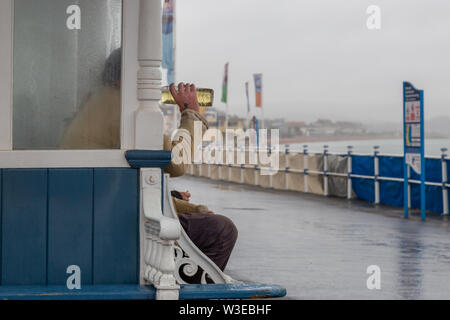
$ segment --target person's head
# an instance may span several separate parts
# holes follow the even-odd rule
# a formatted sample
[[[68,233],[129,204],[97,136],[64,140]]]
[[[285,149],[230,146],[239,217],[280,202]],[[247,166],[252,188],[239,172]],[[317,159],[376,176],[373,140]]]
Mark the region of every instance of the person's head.
[[[188,191],[184,192],[181,192],[174,190],[170,192],[173,198],[174,197],[181,200],[188,201],[190,200],[191,195]]]
[[[103,85],[115,88],[120,88],[121,82],[121,75],[122,53],[122,48],[118,48],[112,52],[105,62],[105,66],[102,75],[102,79]]]

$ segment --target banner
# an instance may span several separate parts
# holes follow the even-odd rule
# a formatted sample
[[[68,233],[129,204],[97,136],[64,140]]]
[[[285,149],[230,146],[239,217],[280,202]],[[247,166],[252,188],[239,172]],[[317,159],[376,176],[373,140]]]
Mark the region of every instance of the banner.
[[[404,86],[404,141],[405,161],[417,174],[421,174],[421,155],[423,147],[423,138],[422,130],[423,120],[422,118],[423,108],[421,100],[421,91],[416,89],[409,83],[405,81]]]
[[[255,106],[258,107],[262,107],[262,74],[254,74],[255,90],[256,95],[256,99]]]
[[[249,93],[249,82],[246,82],[245,85],[246,94],[247,104],[247,112],[250,113],[250,108]]]
[[[225,66],[224,74],[223,79],[222,92],[222,96],[221,101],[225,103],[227,103],[228,79],[228,73],[229,63],[226,63]]]
[[[167,70],[167,76],[168,84],[174,83],[174,26],[174,0],[164,0],[163,10],[162,27],[162,34],[163,52],[162,67]]]

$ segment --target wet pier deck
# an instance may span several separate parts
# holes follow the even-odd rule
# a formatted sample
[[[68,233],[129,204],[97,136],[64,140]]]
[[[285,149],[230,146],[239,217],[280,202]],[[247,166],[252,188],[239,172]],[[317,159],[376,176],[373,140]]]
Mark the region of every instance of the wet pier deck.
[[[450,225],[440,216],[422,222],[415,218],[404,220],[402,209],[373,206],[367,203],[292,192],[277,191],[193,177],[185,177],[172,180],[173,185],[180,191],[189,190],[192,194],[192,202],[206,205],[214,212],[228,216],[234,221],[239,231],[239,237],[226,272],[237,279],[255,282],[280,284],[287,288],[287,299],[450,299]],[[366,281],[369,276],[366,271],[369,265],[378,265],[381,270],[381,290],[367,290]]]

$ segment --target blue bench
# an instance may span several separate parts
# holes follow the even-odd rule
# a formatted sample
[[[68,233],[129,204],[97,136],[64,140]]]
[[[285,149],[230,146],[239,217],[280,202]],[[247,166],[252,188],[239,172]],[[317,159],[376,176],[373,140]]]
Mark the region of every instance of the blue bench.
[[[84,286],[79,290],[69,290],[63,286],[0,286],[0,300],[154,300],[156,296],[156,291],[153,286],[142,286],[131,284],[129,285],[94,285]],[[257,284],[208,284],[206,285],[181,285],[180,292],[180,300],[209,299],[248,299],[271,298],[282,297],[286,295],[286,289],[280,286],[275,285]]]

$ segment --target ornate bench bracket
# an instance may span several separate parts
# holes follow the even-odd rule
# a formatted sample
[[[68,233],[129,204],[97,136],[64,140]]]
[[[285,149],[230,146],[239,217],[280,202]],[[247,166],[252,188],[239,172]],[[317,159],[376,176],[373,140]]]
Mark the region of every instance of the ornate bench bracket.
[[[174,276],[175,268],[174,242],[180,238],[180,233],[181,227],[178,220],[171,218],[162,216],[161,197],[162,187],[161,183],[162,175],[160,168],[141,168],[140,173],[142,206],[144,231],[144,252],[143,256],[144,264],[144,277],[145,281],[155,286],[157,290],[156,297],[157,300],[177,300],[179,297],[179,287]]]

